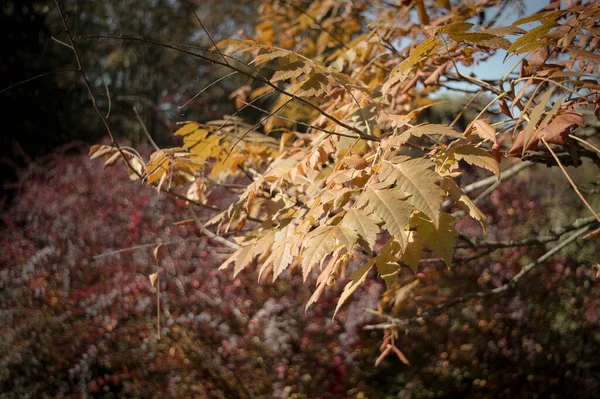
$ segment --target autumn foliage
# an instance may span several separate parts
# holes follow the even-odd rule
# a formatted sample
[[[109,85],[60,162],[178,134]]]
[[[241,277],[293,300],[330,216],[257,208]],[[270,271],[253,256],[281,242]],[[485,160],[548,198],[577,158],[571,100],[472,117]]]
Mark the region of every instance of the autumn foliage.
[[[253,34],[220,41],[205,49],[122,35],[87,36],[93,39],[128,41],[185,54],[246,78],[248,82],[230,95],[238,111],[213,121],[182,121],[174,134],[179,144],[171,149],[154,147],[149,155],[118,141],[103,110],[97,109],[112,142],[91,147],[92,162],[102,159],[106,168],[119,164],[132,179],[178,199],[176,207],[157,212],[156,218],[168,218],[183,235],[199,234],[213,243],[210,279],[224,278],[230,268],[234,279],[227,284],[263,299],[279,286],[310,293],[301,310],[310,312],[315,303],[326,316],[350,323],[346,306],[365,317],[378,317],[366,329],[381,331],[380,348],[359,359],[328,358],[339,373],[344,362],[350,369],[355,361],[384,366],[391,356],[407,366],[415,363],[433,379],[443,376],[448,385],[439,388],[459,394],[474,389],[499,393],[504,384],[532,383],[510,392],[523,394],[543,388],[523,370],[488,380],[482,358],[502,358],[510,365],[529,359],[587,358],[586,352],[571,355],[566,345],[549,354],[528,329],[528,319],[547,321],[548,315],[535,314],[526,304],[532,297],[543,301],[551,288],[587,283],[577,300],[583,340],[598,340],[590,331],[598,324],[597,285],[593,276],[598,232],[597,169],[600,165],[600,151],[595,143],[600,117],[599,49],[600,45],[600,12],[595,2],[551,2],[545,9],[502,26],[501,15],[518,11],[518,2],[491,0],[468,2],[443,1],[351,2],[286,0],[257,2],[260,17]],[[171,238],[164,238],[144,272],[156,286],[156,322],[176,344],[170,357],[186,356],[193,347],[177,348],[186,339],[177,328],[164,325],[169,301],[161,302],[160,295],[191,295],[177,283],[180,270],[164,263],[177,263],[186,251],[169,250]],[[556,271],[568,270],[575,275],[562,281],[543,271],[546,291],[535,291],[528,300],[518,289],[550,259]],[[506,63],[506,74],[495,80],[478,79],[470,70],[485,61]],[[406,374],[396,383],[412,395],[427,389],[427,376]],[[466,97],[464,107],[448,121],[435,116],[444,106],[443,96],[453,99]],[[431,347],[435,325],[461,338]],[[584,393],[594,384],[585,377],[591,366],[584,362],[576,375],[560,374],[571,381],[585,381]],[[329,385],[331,395],[347,392],[353,380],[345,375]],[[476,334],[489,334],[493,354],[477,357],[488,342],[472,337]],[[363,311],[353,301],[364,301],[379,290],[377,303]],[[559,215],[551,215],[549,199],[564,201]],[[426,343],[402,344],[412,334],[420,334]],[[301,391],[301,375],[294,374],[291,392]],[[196,21],[203,29],[201,9],[191,6]],[[530,184],[510,180],[529,172]],[[65,19],[67,43],[77,50]],[[224,389],[236,389],[226,383],[232,377],[223,370]],[[333,320],[330,335],[344,334]],[[505,305],[522,313],[506,315]],[[198,246],[190,240],[176,247]]]
[[[461,163],[485,169],[501,180],[501,160],[507,156],[562,166],[558,152],[570,158],[568,164],[579,165],[583,156],[599,161],[595,147],[570,133],[586,123],[582,112],[591,109],[598,115],[597,48],[597,8],[592,4],[573,5],[561,11],[558,3],[506,26],[495,26],[494,21],[467,22],[494,5],[502,12],[510,5],[496,1],[429,4],[417,0],[394,6],[384,3],[354,5],[315,1],[308,6],[291,2],[264,2],[254,38],[226,40],[194,55],[249,77],[251,82],[233,94],[240,110],[266,103],[265,115],[254,125],[235,115],[203,123],[187,122],[174,134],[183,138],[182,147],[156,150],[147,162],[130,149],[113,146],[96,146],[91,149],[92,158],[107,156],[106,167],[122,158],[133,176],[168,192],[182,185],[190,201],[204,206],[213,187],[237,181],[245,181],[232,189],[229,207],[202,223],[205,229],[216,225],[217,233],[238,236],[229,246],[236,250],[222,267],[233,264],[235,274],[255,264],[260,280],[277,279],[283,272],[298,270],[316,288],[306,307],[317,301],[327,288],[346,278],[351,259],[364,258],[362,266],[353,272],[337,305],[338,309],[374,268],[390,287],[402,268],[408,266],[417,274],[425,250],[432,251],[451,267],[459,236],[455,226],[457,219],[468,216],[478,221],[485,234],[487,218],[461,187]],[[492,98],[476,117],[459,129],[457,125],[415,121],[421,111],[435,105],[434,94],[453,81],[467,82]],[[520,59],[509,73],[493,84],[464,74],[460,71],[501,50],[509,60]]]

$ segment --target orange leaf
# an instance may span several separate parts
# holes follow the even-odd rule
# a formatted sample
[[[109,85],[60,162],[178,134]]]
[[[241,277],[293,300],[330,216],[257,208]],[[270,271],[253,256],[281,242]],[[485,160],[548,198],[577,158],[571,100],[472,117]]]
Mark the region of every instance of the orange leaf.
[[[407,365],[410,365],[410,363],[406,357],[397,347],[393,346],[392,349],[403,363]]]
[[[392,349],[392,345],[388,344],[387,347],[376,360],[375,364],[376,368],[390,352]]]

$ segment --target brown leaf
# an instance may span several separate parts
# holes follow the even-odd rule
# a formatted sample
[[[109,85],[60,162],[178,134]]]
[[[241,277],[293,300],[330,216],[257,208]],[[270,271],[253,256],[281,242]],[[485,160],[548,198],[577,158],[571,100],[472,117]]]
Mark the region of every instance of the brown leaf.
[[[499,100],[499,106],[501,113],[502,113],[510,118],[512,118],[513,117],[511,112],[505,100],[504,99],[500,99],[502,100]]]
[[[558,115],[546,126],[540,131],[539,136],[544,139],[549,143],[560,145],[564,145],[569,134],[572,128],[580,127],[585,123],[581,113],[573,110],[564,110],[563,112],[559,111]]]
[[[529,61],[531,65],[542,65],[546,60],[549,54],[549,47],[547,46],[541,46],[532,51]]]
[[[472,123],[475,128],[475,133],[484,140],[487,139],[491,140],[493,143],[497,144],[496,133],[495,129],[491,126],[484,120],[479,119]]]
[[[444,73],[449,63],[447,62],[437,68],[423,83],[427,85],[437,84],[440,78]]]
[[[524,140],[525,134],[525,130],[520,131],[511,148],[508,153],[508,156],[512,156],[519,155],[523,153]],[[537,147],[539,140],[535,139],[529,144],[525,151],[534,151]]]
[[[600,228],[589,233],[582,238],[586,239],[592,239],[600,237]],[[599,271],[600,273],[600,268]]]
[[[367,163],[364,159],[364,158],[358,155],[354,154],[346,156],[343,160],[344,164],[350,168],[360,170],[364,169],[367,165]]]
[[[492,147],[492,155],[499,165],[501,162],[502,155],[500,151],[500,147],[499,147],[498,143],[494,143]]]
[[[161,247],[164,244],[160,243],[162,244],[157,245],[154,250],[153,253],[155,259],[158,264],[159,258],[158,260],[159,255],[159,251]]]

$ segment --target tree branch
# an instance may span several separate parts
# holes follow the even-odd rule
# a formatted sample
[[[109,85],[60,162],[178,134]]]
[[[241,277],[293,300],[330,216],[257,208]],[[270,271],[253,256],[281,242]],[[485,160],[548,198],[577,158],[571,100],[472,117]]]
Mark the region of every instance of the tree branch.
[[[216,58],[212,58],[195,52],[183,49],[175,45],[137,37],[132,37],[121,35],[117,36],[105,35],[86,35],[80,37],[88,39],[108,39],[117,40],[134,41],[157,46],[181,52],[195,57],[230,69],[268,86],[280,93],[289,97],[313,109],[323,116],[339,126],[356,133],[355,138],[360,138],[365,140],[380,141],[380,138],[363,132],[355,127],[349,125],[336,118],[308,100],[291,93],[271,82],[265,77],[257,73],[251,73],[246,70],[220,60]],[[223,55],[228,58],[232,59],[248,68],[249,66],[230,56]],[[210,50],[195,48],[198,50],[213,54]]]
[[[591,223],[578,230],[562,242],[557,245],[537,259],[522,268],[521,271],[514,276],[506,283],[491,290],[469,293],[441,304],[428,311],[423,312],[421,316],[404,319],[397,318],[389,315],[380,315],[376,310],[370,309],[364,309],[371,314],[376,314],[387,319],[389,322],[373,325],[368,325],[363,328],[369,330],[397,328],[406,328],[412,325],[421,325],[430,320],[442,312],[457,305],[476,298],[485,298],[507,292],[515,288],[518,282],[538,265],[545,261],[549,258],[577,240],[591,229]]]

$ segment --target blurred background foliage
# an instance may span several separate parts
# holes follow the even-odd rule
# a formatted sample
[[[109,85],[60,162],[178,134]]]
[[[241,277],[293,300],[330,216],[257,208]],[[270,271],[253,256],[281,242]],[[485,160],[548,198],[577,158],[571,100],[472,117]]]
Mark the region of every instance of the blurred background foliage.
[[[593,397],[600,391],[600,285],[592,261],[597,259],[598,245],[581,248],[574,244],[537,268],[510,294],[452,307],[432,321],[406,331],[396,343],[412,364],[405,365],[391,355],[375,368],[383,333],[362,328],[378,320],[363,310],[376,308],[385,283],[372,279],[357,291],[352,302],[331,320],[338,292],[332,290],[305,314],[303,308],[310,294],[298,275],[272,285],[258,285],[252,272],[237,277],[215,270],[227,252],[201,236],[194,226],[177,226],[172,223],[188,217],[185,204],[128,181],[125,171],[115,168],[105,172],[81,153],[105,134],[76,73],[67,71],[49,74],[0,93],[3,121],[0,127],[3,188],[10,190],[11,203],[3,204],[0,247],[0,397],[135,397],[282,398]],[[236,109],[228,94],[248,82],[233,76],[214,86],[183,109],[178,109],[200,90],[227,72],[177,53],[124,41],[78,39],[84,65],[104,111],[108,109],[110,92],[111,124],[120,138],[138,145],[143,142],[141,127],[133,112],[134,105],[159,144],[169,144],[177,120],[211,120]],[[580,204],[559,170],[537,165],[502,186],[480,205],[489,218],[489,239],[503,239],[542,234],[581,215],[564,215],[564,204]],[[164,0],[65,1],[70,27],[79,34],[121,34],[204,47],[211,46],[185,2]],[[1,5],[0,28],[6,49],[0,53],[0,88],[4,88],[43,73],[76,68],[70,53],[50,37],[60,37],[61,27],[52,1],[6,0]],[[421,281],[430,288],[430,301],[502,285],[525,264],[548,250],[548,246],[503,249],[448,269],[440,263],[423,264]],[[202,0],[206,27],[218,40],[251,32],[256,12],[249,2]],[[147,276],[156,269],[152,252],[157,241],[174,242],[161,250],[160,266],[166,271],[161,283],[162,339],[156,339],[156,289],[151,287]],[[585,165],[577,171],[594,207],[600,206],[593,166]],[[421,115],[432,123],[453,120],[459,100]],[[419,298],[412,297],[397,316],[413,317]],[[467,219],[456,228],[467,235],[479,230]],[[474,170],[464,169],[464,184],[481,178]],[[227,201],[216,191],[210,203]],[[474,255],[464,248],[459,255],[464,258]],[[105,253],[112,249],[131,248],[135,250]]]
[[[600,248],[574,244],[534,270],[514,292],[449,308],[433,320],[403,331],[396,343],[411,363],[407,366],[391,355],[375,368],[383,333],[362,328],[381,321],[364,310],[377,308],[385,283],[372,278],[353,296],[353,300],[331,320],[340,288],[329,293],[305,314],[303,307],[311,294],[297,274],[273,284],[258,285],[255,273],[247,272],[233,279],[230,272],[216,270],[228,251],[203,238],[195,226],[177,226],[172,223],[189,217],[185,203],[129,181],[121,167],[105,171],[82,155],[55,154],[22,170],[19,193],[9,211],[1,216],[6,227],[0,234],[0,398],[49,397],[140,397],[277,398],[594,397],[600,388],[598,357],[600,353],[600,283],[591,262]],[[535,170],[500,187],[481,208],[491,217],[488,239],[503,239],[542,234],[559,224],[560,204],[578,200],[557,171],[553,185],[566,188],[551,203],[546,198],[547,178],[541,165]],[[503,248],[476,260],[456,263],[450,270],[441,263],[423,264],[420,275],[422,289],[395,313],[400,317],[412,317],[421,303],[500,286],[528,262],[544,253],[549,246]],[[156,292],[147,278],[156,268],[152,253],[158,241],[172,243],[160,249],[161,283],[161,340],[156,333]],[[480,228],[467,219],[456,228],[467,235]],[[216,191],[210,201],[221,206],[228,200]],[[475,254],[467,247],[456,255],[466,259]],[[408,271],[398,284],[413,280],[415,275]],[[476,180],[476,174],[465,170],[465,179]]]
[[[120,35],[145,38],[165,43],[182,44],[194,48],[209,48],[211,44],[185,1],[155,0],[135,0],[81,1],[69,0],[61,3],[80,52],[83,66],[93,87],[101,109],[110,113],[110,125],[119,138],[138,144],[142,138],[142,128],[133,111],[135,106],[158,145],[172,144],[177,120],[213,120],[235,109],[228,96],[246,81],[233,75],[213,86],[185,107],[179,109],[205,87],[229,72],[178,52],[132,41],[88,39],[85,35]],[[39,156],[58,146],[76,140],[92,144],[106,134],[98,120],[85,87],[76,71],[77,66],[71,52],[52,38],[64,40],[64,31],[53,0],[5,0],[0,5],[0,30],[4,43],[0,58],[0,90],[15,85],[0,94],[0,108],[4,117],[0,132],[1,174],[5,180],[14,180],[14,166],[23,165],[24,158]],[[211,0],[191,1],[191,5],[201,7],[206,28],[216,40],[241,36],[252,30],[256,9],[246,2]],[[23,84],[17,84],[40,75],[44,75]]]

